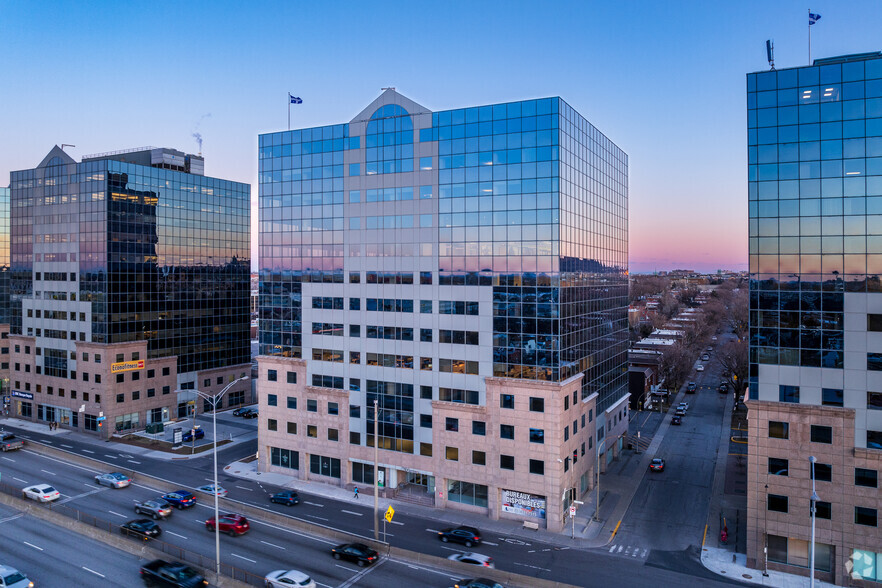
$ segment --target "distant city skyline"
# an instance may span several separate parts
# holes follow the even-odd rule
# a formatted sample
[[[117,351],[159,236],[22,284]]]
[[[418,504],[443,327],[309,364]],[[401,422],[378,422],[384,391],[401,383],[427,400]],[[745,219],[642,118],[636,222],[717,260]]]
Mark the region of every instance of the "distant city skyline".
[[[630,271],[651,272],[685,267],[701,272],[747,268],[747,226],[744,184],[746,153],[744,95],[745,73],[766,68],[765,39],[774,39],[778,69],[807,64],[807,10],[802,2],[742,2],[736,15],[726,4],[683,2],[654,11],[641,4],[564,4],[550,10],[523,1],[497,6],[452,2],[431,13],[404,10],[392,2],[340,6],[282,4],[243,11],[231,3],[196,2],[183,6],[173,19],[164,11],[97,1],[86,10],[71,1],[45,5],[6,3],[0,29],[0,62],[7,79],[0,119],[6,141],[0,146],[0,185],[5,185],[10,171],[28,168],[54,144],[75,143],[65,150],[78,161],[84,154],[149,145],[175,148],[206,156],[206,173],[252,184],[252,263],[257,268],[257,135],[287,128],[288,92],[304,101],[290,106],[292,129],[338,122],[340,112],[355,114],[389,85],[434,110],[557,95],[587,116],[628,153],[630,162]],[[813,58],[878,50],[876,25],[882,17],[882,4],[866,1],[842,5],[828,0],[811,4],[824,18],[811,29]],[[116,28],[95,16],[112,13]]]

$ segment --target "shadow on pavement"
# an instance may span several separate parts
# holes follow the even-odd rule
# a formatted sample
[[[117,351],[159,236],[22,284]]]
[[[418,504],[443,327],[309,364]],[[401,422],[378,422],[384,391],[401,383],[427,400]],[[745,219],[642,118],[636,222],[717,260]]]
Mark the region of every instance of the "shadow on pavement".
[[[733,585],[750,586],[751,584],[736,579],[716,574],[704,567],[700,560],[700,548],[694,545],[684,550],[678,551],[651,550],[645,562],[646,566],[669,570],[689,575],[694,577]]]

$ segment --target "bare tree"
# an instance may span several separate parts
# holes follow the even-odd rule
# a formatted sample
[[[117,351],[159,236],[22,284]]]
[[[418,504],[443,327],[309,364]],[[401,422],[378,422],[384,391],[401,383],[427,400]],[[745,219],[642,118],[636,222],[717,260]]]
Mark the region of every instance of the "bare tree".
[[[688,307],[695,307],[698,305],[697,298],[700,293],[699,289],[693,286],[687,286],[680,290],[677,297],[680,303]]]
[[[740,339],[744,339],[749,330],[749,295],[746,289],[742,288],[733,291],[731,299],[728,305],[729,313],[729,322],[733,331]]]
[[[746,339],[739,339],[739,340],[727,342],[720,348],[716,354],[716,359],[723,369],[723,378],[730,386],[734,392],[736,401],[743,397],[745,391],[748,385],[749,366],[748,359],[748,343]]]
[[[666,349],[663,355],[659,366],[660,374],[663,379],[665,386],[671,394],[676,393],[685,382],[691,370],[693,361],[693,356],[685,346],[678,342]]]
[[[664,277],[648,275],[638,275],[631,278],[629,293],[629,302],[632,302],[643,299],[647,296],[660,295],[670,287],[670,280]]]

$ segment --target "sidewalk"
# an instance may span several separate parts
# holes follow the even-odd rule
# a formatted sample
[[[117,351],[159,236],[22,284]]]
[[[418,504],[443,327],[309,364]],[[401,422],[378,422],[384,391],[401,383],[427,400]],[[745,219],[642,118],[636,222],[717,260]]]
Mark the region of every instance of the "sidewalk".
[[[185,444],[178,452],[165,452],[111,440],[105,441],[91,435],[60,427],[54,430],[50,430],[47,423],[9,417],[0,419],[0,429],[13,429],[17,431],[34,433],[51,437],[50,446],[55,440],[63,447],[63,439],[73,439],[80,443],[94,447],[102,452],[115,452],[146,457],[161,460],[181,460],[194,459],[212,455],[211,451],[194,454],[189,454],[189,444]],[[235,420],[231,413],[218,413],[218,440],[231,439],[232,441],[223,445],[223,449],[254,439],[258,436],[256,429],[243,431]],[[196,420],[208,434],[211,430],[211,415],[198,415]],[[189,419],[175,424],[186,430],[193,423]],[[207,434],[206,439],[196,445],[198,446],[211,442]],[[230,425],[224,426],[229,419]]]
[[[785,588],[803,588],[808,585],[809,581],[807,577],[770,570],[764,578],[762,571],[746,567],[746,554],[735,554],[734,561],[732,551],[720,548],[706,547],[702,550],[701,557],[702,564],[710,571],[739,581],[745,581],[755,584]],[[815,579],[815,585],[822,587],[831,587],[835,585]]]

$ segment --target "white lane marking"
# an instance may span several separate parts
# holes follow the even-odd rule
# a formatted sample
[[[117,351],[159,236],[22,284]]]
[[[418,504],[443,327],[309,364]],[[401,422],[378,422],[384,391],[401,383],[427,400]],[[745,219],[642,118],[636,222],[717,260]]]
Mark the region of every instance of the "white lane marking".
[[[390,521],[390,524],[394,524],[396,525],[403,526],[404,524],[403,522],[395,521]]]
[[[619,545],[618,549],[616,553],[621,553],[622,551],[624,546]]]
[[[43,551],[43,548],[37,546],[30,543],[26,541],[24,541],[25,544],[31,547],[40,551]]]
[[[135,460],[129,459],[128,462],[131,463],[139,465],[142,463],[140,462]]]
[[[428,528],[425,530],[431,533],[435,533],[436,534],[440,532],[440,531],[434,529],[430,529]]]
[[[126,518],[126,515],[118,513],[114,511],[108,510],[109,513],[120,517]]]
[[[341,565],[339,564],[335,564],[336,567],[344,569],[344,570],[353,571],[351,567],[350,569],[348,566]]]
[[[99,489],[93,490],[92,491],[83,493],[73,496],[68,496],[62,500],[58,500],[57,504],[63,504],[81,498],[101,492],[105,489],[103,488]],[[65,494],[61,496],[66,496]]]
[[[84,449],[80,450],[85,453],[94,454],[95,452],[90,450]]]
[[[648,550],[646,549],[644,549],[642,555],[642,557],[646,557],[648,553]]]
[[[518,565],[538,570],[549,572],[552,570],[545,568],[544,568],[537,566],[530,565],[517,562],[512,562],[515,564],[513,565]]]
[[[394,537],[395,535],[391,533],[385,533],[385,536],[390,537]],[[373,528],[371,528],[370,530],[372,533]],[[383,534],[382,531],[381,534]]]
[[[306,517],[317,519],[317,520],[328,521],[329,519],[322,517],[317,516],[315,515],[311,515],[307,514]]]
[[[187,538],[187,537],[171,531],[164,531],[167,533],[181,538],[186,540]]]
[[[253,489],[251,488],[244,487],[236,485],[235,487],[241,489],[249,491],[253,491]]]
[[[613,553],[615,550],[617,546],[615,544],[611,546],[609,550],[609,553]]]
[[[269,542],[261,540],[261,544],[262,543],[266,545],[274,547],[278,549],[285,550],[286,548]]]
[[[5,456],[2,456],[2,459],[9,461],[14,463],[16,461],[12,459]]]
[[[106,457],[114,459],[119,459],[119,457],[115,455],[107,454],[105,454],[105,458]]]
[[[352,511],[341,509],[340,513],[341,512],[349,514],[356,516],[363,516],[363,513],[360,513]]]
[[[256,563],[256,560],[251,559],[234,553],[229,554],[235,557],[237,557],[246,561],[248,561],[252,563]]]
[[[312,506],[321,507],[323,508],[326,505],[310,502],[308,501],[304,501],[304,504],[307,504]]]
[[[66,448],[71,449],[74,447],[69,445],[63,444],[61,444],[61,447],[65,447]]]
[[[260,520],[251,520],[252,524],[259,524],[287,533],[328,545],[339,545],[336,541],[327,540],[279,526],[267,523]]]
[[[58,475],[57,474],[53,472],[43,469],[40,470],[40,471],[48,474],[54,476]]]
[[[13,477],[13,479],[22,483],[23,483],[27,484],[28,482],[19,478],[15,477]]]
[[[83,567],[81,568],[96,575],[100,577],[105,578],[105,575],[90,569],[84,566],[80,566]]]
[[[498,546],[498,543],[488,542],[489,541],[484,541],[482,544],[494,546]]]
[[[448,547],[441,545],[440,548],[443,549],[453,551],[459,553],[465,553],[462,549],[456,548]]]

